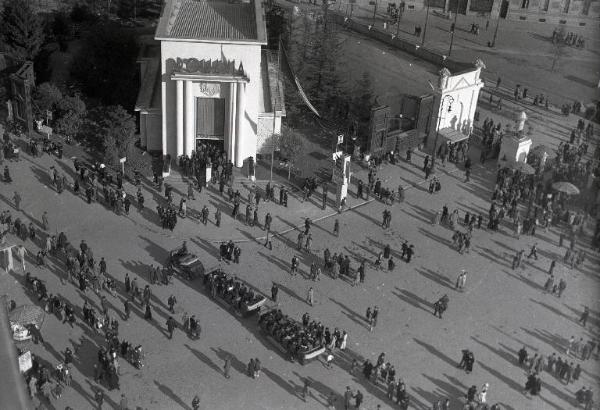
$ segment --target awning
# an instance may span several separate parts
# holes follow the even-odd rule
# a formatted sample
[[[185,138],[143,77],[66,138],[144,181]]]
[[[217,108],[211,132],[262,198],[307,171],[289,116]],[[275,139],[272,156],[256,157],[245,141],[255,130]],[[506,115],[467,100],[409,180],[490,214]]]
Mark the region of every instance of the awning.
[[[448,142],[453,143],[459,142],[468,138],[468,135],[466,135],[461,132],[450,127],[446,127],[439,130],[439,134],[448,141]]]

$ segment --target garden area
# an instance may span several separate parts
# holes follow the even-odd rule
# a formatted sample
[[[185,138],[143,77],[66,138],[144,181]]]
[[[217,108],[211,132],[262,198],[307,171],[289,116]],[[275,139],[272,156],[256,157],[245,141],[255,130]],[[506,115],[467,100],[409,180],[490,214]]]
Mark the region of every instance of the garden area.
[[[139,71],[136,62],[138,52],[137,35],[153,30],[149,23],[154,23],[160,11],[160,5],[153,1],[138,1],[122,0],[104,3],[102,9],[94,2],[76,4],[69,9],[62,9],[49,14],[38,13],[24,0],[4,3],[1,16],[0,32],[5,46],[4,53],[13,66],[19,66],[25,61],[34,61],[35,88],[32,92],[32,104],[33,116],[37,123],[52,128],[54,138],[61,143],[81,146],[90,161],[103,163],[120,170],[120,159],[127,157],[127,168],[148,169],[149,158],[136,146],[137,126],[133,111],[139,84]],[[2,87],[8,88],[8,74],[2,75]],[[8,124],[7,129],[16,130],[20,128]]]

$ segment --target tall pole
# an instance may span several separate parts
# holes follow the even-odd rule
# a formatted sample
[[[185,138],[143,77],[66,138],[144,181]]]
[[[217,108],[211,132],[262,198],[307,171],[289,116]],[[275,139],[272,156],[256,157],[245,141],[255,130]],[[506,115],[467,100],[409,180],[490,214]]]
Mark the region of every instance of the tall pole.
[[[275,133],[276,125],[277,103],[277,99],[279,96],[279,87],[281,64],[281,41],[279,38],[278,42],[277,57],[278,64],[277,65],[277,73],[276,77],[277,93],[274,99],[273,109],[273,115],[272,146],[271,155],[270,174],[270,184],[272,181],[273,173],[274,157],[276,141]]]
[[[444,100],[449,99],[451,103],[455,101],[451,95],[445,95],[443,98],[440,94],[440,103],[438,113],[438,119],[436,129],[436,134],[435,136],[432,157],[431,168],[433,172],[435,165],[436,154],[439,135],[439,130],[442,117]]]
[[[421,46],[423,46],[425,41],[425,37],[428,23],[429,12],[430,8],[430,1],[432,0],[424,0],[427,1],[427,7],[425,24],[424,26],[422,39],[421,44]]]
[[[373,17],[374,23],[375,21],[377,9],[377,0],[375,0],[374,8]]]
[[[452,25],[451,36],[450,44],[449,49],[448,56],[452,55],[451,54],[453,43],[454,34],[456,29],[456,25],[458,13],[458,9],[459,3],[460,0],[456,0],[456,4],[455,15],[454,21]]]
[[[495,44],[499,28],[500,19],[502,19],[498,16],[497,22],[493,38],[491,43],[491,47],[495,47]]]

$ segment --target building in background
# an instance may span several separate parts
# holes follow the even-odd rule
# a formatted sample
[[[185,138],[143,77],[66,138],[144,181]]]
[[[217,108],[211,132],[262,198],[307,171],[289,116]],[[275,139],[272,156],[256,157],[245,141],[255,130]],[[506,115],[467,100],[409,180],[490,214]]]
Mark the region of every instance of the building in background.
[[[271,135],[279,132],[283,114],[283,85],[274,74],[278,70],[276,58],[264,47],[268,44],[263,6],[260,1],[180,0],[168,0],[165,4],[153,39],[144,39],[139,58],[141,81],[136,108],[139,113],[141,145],[149,151],[169,155],[173,159],[183,155],[190,155],[201,144],[218,146],[237,167],[241,167],[245,161],[264,150]]]

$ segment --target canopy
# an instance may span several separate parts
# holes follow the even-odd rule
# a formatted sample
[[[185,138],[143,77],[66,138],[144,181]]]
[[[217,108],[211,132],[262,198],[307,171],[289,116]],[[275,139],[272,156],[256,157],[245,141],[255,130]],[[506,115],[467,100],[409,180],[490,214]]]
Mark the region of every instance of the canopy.
[[[503,160],[499,161],[499,165],[503,167],[503,168],[507,168],[519,171],[524,174],[526,174],[531,175],[535,173],[535,169],[530,165],[524,162],[516,161],[501,161]]]
[[[439,134],[448,141],[452,143],[454,143],[459,142],[468,138],[469,136],[464,134],[461,132],[451,127],[448,127],[444,128],[438,130]]]
[[[43,309],[37,306],[33,305],[24,305],[15,309],[9,313],[9,321],[20,325],[25,326],[30,324],[34,324],[38,327],[41,327],[45,317],[45,313]]]
[[[552,188],[557,191],[562,192],[568,195],[576,195],[580,193],[579,189],[576,186],[569,182],[565,181],[559,181],[561,182],[556,182],[552,184]]]

